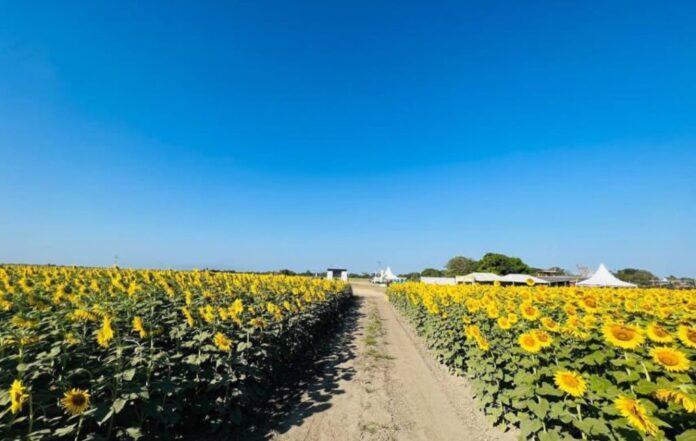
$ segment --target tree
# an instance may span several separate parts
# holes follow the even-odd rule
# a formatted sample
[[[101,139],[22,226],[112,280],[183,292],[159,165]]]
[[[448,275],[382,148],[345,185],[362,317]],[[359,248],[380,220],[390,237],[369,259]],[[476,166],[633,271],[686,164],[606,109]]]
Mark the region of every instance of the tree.
[[[412,273],[399,274],[398,276],[408,280],[409,281],[418,281],[420,278],[420,273],[416,272],[410,272]]]
[[[656,278],[652,273],[646,270],[637,269],[631,268],[620,269],[616,274],[615,273],[616,277],[624,281],[636,284],[640,286],[647,286],[651,285],[652,280]]]
[[[531,268],[519,258],[497,253],[486,253],[478,263],[477,271],[494,273],[500,275],[504,275],[514,273],[529,273]]]
[[[426,268],[419,274],[423,277],[440,277],[443,275],[443,271],[441,270],[436,269],[432,268]]]
[[[447,276],[465,275],[470,273],[476,271],[477,265],[476,261],[467,257],[461,256],[457,256],[450,259],[445,266]]]

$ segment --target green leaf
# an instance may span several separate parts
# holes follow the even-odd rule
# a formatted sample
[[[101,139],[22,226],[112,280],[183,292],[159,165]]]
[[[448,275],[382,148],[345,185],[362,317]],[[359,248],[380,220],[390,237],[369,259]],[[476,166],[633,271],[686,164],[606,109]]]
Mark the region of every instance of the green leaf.
[[[586,434],[591,436],[604,435],[608,436],[611,435],[611,431],[609,427],[603,421],[596,418],[591,418],[587,417],[581,421],[577,420],[573,420],[573,424],[580,430]]]
[[[126,431],[127,435],[136,440],[142,437],[141,429],[138,427],[130,427],[132,428],[127,428]]]
[[[528,407],[538,418],[543,420],[548,415],[550,409],[549,402],[544,399],[540,399],[540,401],[538,402],[533,401],[529,403]]]
[[[126,403],[126,400],[122,398],[117,398],[114,402],[112,406],[113,413],[116,414],[120,413],[120,412],[124,407]]]
[[[696,441],[696,429],[689,429],[675,437],[675,441]]]
[[[558,389],[555,387],[547,383],[543,383],[541,386],[536,388],[536,392],[540,395],[546,396],[559,397],[563,396],[563,392]]]
[[[132,368],[127,370],[122,373],[122,376],[125,381],[129,381],[133,380],[134,377],[136,372],[135,368]]]

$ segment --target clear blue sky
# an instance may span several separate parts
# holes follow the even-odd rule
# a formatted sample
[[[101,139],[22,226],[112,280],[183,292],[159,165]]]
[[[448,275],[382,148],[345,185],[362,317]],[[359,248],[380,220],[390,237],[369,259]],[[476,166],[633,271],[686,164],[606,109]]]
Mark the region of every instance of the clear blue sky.
[[[647,268],[659,274],[696,275],[696,5],[692,2],[438,2],[369,1],[333,2],[2,2],[0,21],[0,261],[97,265],[110,265],[115,254],[123,266],[315,270],[338,264],[356,271],[373,271],[380,259],[400,273],[444,264],[449,257],[460,254],[477,258],[489,250],[515,255],[536,266],[559,265],[573,270],[576,264]]]

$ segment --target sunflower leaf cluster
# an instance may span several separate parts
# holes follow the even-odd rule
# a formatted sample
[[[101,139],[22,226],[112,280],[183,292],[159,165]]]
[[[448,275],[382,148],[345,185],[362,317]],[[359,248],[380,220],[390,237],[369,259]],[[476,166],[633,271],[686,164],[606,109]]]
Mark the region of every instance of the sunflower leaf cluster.
[[[300,362],[334,326],[348,305],[352,294],[347,283],[295,276],[259,275],[204,271],[173,271],[7,265],[0,267],[0,438],[5,439],[215,439],[234,439],[273,390],[282,382],[288,369]]]
[[[618,440],[641,439],[671,439],[689,436],[696,420],[696,290],[579,288],[569,287],[471,285],[441,286],[410,282],[389,286],[388,299],[427,341],[433,354],[455,373],[470,378],[480,405],[493,423],[518,431],[520,439],[560,440],[566,439]]]

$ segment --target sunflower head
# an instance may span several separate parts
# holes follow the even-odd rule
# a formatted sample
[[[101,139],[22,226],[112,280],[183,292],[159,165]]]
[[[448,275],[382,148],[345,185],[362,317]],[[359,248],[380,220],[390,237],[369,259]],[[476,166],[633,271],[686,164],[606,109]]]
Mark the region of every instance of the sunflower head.
[[[90,406],[90,395],[88,391],[74,388],[64,393],[64,397],[60,400],[60,404],[66,412],[72,415],[79,415],[85,412]]]
[[[560,390],[574,397],[579,397],[583,395],[586,389],[586,383],[579,373],[571,371],[557,371],[554,376],[555,383]]]
[[[650,416],[643,405],[637,400],[631,399],[624,396],[619,396],[614,402],[615,408],[628,420],[629,424],[641,432],[651,435],[655,435],[657,432],[657,426],[651,421]]]
[[[550,347],[553,341],[553,340],[549,335],[549,334],[542,330],[535,330],[531,332],[533,336],[537,341],[542,348]]]
[[[647,326],[646,333],[649,339],[654,342],[661,343],[670,343],[673,339],[672,335],[663,327],[655,323],[651,323]]]
[[[504,330],[506,330],[510,329],[512,325],[507,317],[501,317],[497,319],[497,323],[500,328]]]
[[[681,325],[678,329],[677,335],[684,345],[691,348],[696,348],[696,327],[692,327]]]
[[[532,353],[536,353],[540,351],[542,347],[536,338],[532,334],[528,333],[523,333],[518,340],[519,345],[526,351]]]
[[[220,350],[224,352],[230,352],[232,348],[232,341],[226,336],[219,332],[214,335],[214,343],[216,347]]]
[[[552,319],[548,317],[544,317],[540,320],[542,324],[547,330],[548,330],[552,332],[557,332],[559,329],[559,325]]]
[[[687,413],[696,413],[696,398],[693,397],[693,393],[689,394],[682,390],[678,389],[670,389],[660,388],[655,393],[655,397],[659,400],[668,403],[673,403],[682,406]],[[689,388],[684,390],[689,391]]]
[[[684,353],[678,350],[667,347],[657,347],[650,350],[650,354],[654,361],[666,369],[671,372],[682,372],[688,370],[691,363]]]
[[[539,310],[530,302],[523,302],[520,306],[520,311],[523,317],[527,320],[533,321],[539,318],[540,314]]]
[[[9,392],[11,401],[11,411],[13,415],[21,411],[23,406],[24,402],[28,397],[25,387],[20,380],[15,379],[12,384]]]
[[[634,349],[642,344],[644,340],[641,330],[638,327],[619,323],[606,323],[603,328],[603,333],[607,341],[615,346],[625,349]]]

